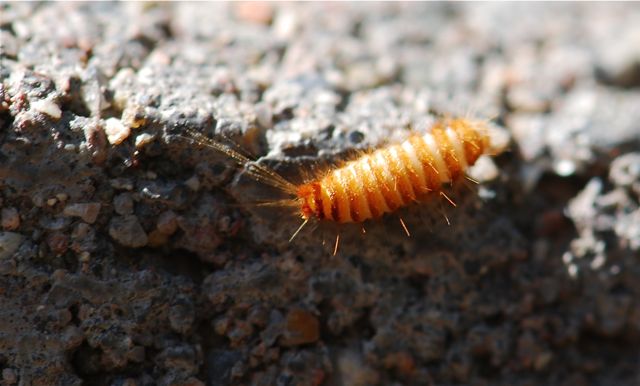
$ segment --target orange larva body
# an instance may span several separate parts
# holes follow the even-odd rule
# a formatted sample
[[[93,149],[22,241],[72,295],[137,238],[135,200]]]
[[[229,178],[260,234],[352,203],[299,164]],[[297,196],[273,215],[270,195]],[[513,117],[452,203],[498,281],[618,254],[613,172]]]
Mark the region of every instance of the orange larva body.
[[[452,119],[436,123],[430,132],[422,135],[413,135],[402,143],[378,149],[329,172],[321,178],[299,186],[296,194],[301,205],[301,215],[305,220],[314,219],[332,221],[340,223],[359,222],[380,217],[384,214],[392,212],[422,198],[429,193],[441,191],[442,184],[453,181],[463,175],[468,167],[473,165],[479,157],[489,151],[489,138],[483,125],[463,119]]]

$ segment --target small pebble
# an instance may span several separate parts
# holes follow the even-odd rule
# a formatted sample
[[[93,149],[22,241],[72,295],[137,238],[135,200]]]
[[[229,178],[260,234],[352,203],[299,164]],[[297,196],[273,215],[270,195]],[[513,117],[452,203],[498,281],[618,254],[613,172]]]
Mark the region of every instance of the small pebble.
[[[336,373],[342,378],[345,385],[362,386],[374,384],[378,384],[378,379],[379,375],[370,367],[365,364],[361,354],[350,350],[346,350],[338,354],[337,359]]]
[[[148,237],[135,215],[128,215],[126,216],[117,216],[112,219],[109,225],[109,233],[112,238],[124,246],[135,248],[146,246],[148,242]]]
[[[115,196],[113,200],[114,209],[117,214],[122,215],[126,215],[133,214],[134,210],[134,204],[133,199],[131,194],[127,192],[121,193]]]
[[[45,200],[44,199],[40,193],[36,193],[31,196],[32,202],[35,207],[41,208],[44,204]]]
[[[72,232],[72,237],[75,238],[82,238],[86,237],[89,232],[90,228],[90,227],[87,223],[81,222],[77,224]]]
[[[89,224],[93,224],[96,220],[100,211],[101,207],[101,203],[79,203],[67,205],[64,209],[62,213],[66,216],[73,217],[79,217]]]
[[[247,320],[254,325],[263,328],[267,325],[269,316],[268,309],[264,307],[258,305],[252,307],[249,311],[247,316]]]
[[[497,167],[491,158],[487,157],[480,157],[474,165],[470,167],[468,172],[469,176],[479,182],[487,182],[496,179],[499,175],[499,171]]]
[[[58,201],[56,198],[49,198],[47,201],[47,205],[51,207],[55,205]]]
[[[273,22],[274,35],[279,38],[284,39],[289,39],[293,37],[300,29],[301,21],[298,15],[292,10],[283,10],[278,12],[277,16]]]
[[[286,316],[284,335],[280,343],[285,346],[294,346],[309,343],[313,343],[319,339],[319,322],[317,318],[307,310],[297,308],[290,310]]]
[[[5,384],[10,385],[15,384],[17,381],[17,376],[14,370],[10,368],[4,368],[2,372],[2,377]]]
[[[110,182],[111,187],[115,189],[122,190],[126,190],[130,191],[133,190],[134,185],[132,180],[125,178],[115,178],[117,179],[112,179]]]
[[[195,319],[195,311],[193,303],[187,299],[182,299],[171,306],[169,313],[169,320],[171,328],[175,331],[179,333],[184,334],[190,330]]]
[[[555,162],[553,166],[555,172],[560,176],[566,177],[573,175],[576,171],[576,164],[572,160],[560,159]]]
[[[255,105],[256,122],[262,127],[267,128],[273,126],[273,120],[271,108],[266,102],[261,102]]]
[[[189,377],[187,380],[182,383],[182,385],[187,386],[205,386],[205,383],[194,377]]]
[[[0,232],[0,260],[11,257],[15,251],[17,251],[21,244],[24,237],[21,234],[12,232]]]
[[[31,109],[40,113],[47,115],[53,119],[57,120],[61,118],[62,112],[59,106],[54,102],[47,99],[43,99],[37,101],[31,102],[30,105]]]
[[[143,133],[135,137],[135,145],[136,149],[140,149],[152,142],[155,138],[155,136],[147,133]]]
[[[135,379],[131,378],[128,378],[123,381],[122,386],[136,386],[138,385]]]
[[[387,354],[383,360],[384,366],[388,368],[394,368],[398,372],[406,376],[410,375],[415,369],[415,361],[411,354],[405,351],[400,351]]]
[[[84,335],[81,329],[74,325],[69,325],[64,331],[62,335],[62,339],[65,345],[65,349],[70,350],[78,347],[84,340]]]
[[[177,229],[178,223],[176,214],[172,211],[165,211],[159,215],[157,222],[157,230],[166,235],[172,235]]]
[[[135,363],[141,363],[144,361],[145,357],[145,348],[142,346],[133,346],[126,354],[126,358]]]
[[[42,216],[38,222],[40,226],[46,230],[53,231],[59,231],[64,229],[69,226],[70,219],[65,217],[56,217]]]
[[[79,261],[83,263],[89,262],[90,258],[91,258],[91,254],[89,252],[85,251],[84,251],[80,253],[79,257]]]
[[[47,244],[49,248],[56,256],[60,256],[66,252],[68,248],[69,240],[68,236],[61,232],[52,232],[47,238]]]
[[[542,371],[546,369],[553,358],[553,353],[549,351],[545,351],[536,356],[536,357],[533,365],[536,371]]]
[[[144,107],[137,105],[127,106],[123,112],[122,117],[122,123],[127,126],[134,129],[138,128],[146,124],[145,114]]]
[[[20,219],[18,211],[12,207],[7,208],[3,208],[1,212],[1,224],[3,229],[8,230],[13,230],[17,229],[20,225]]]
[[[147,245],[151,247],[159,247],[166,244],[169,240],[169,237],[156,229],[153,229],[148,235],[148,243]]]
[[[213,329],[217,335],[225,335],[229,329],[231,324],[231,320],[228,317],[224,316],[217,319],[212,322]]]
[[[235,16],[240,20],[252,23],[268,25],[272,20],[274,12],[274,5],[268,2],[250,1],[242,1],[235,3],[234,11]]]
[[[245,321],[240,320],[236,320],[231,328],[227,330],[227,334],[226,334],[230,341],[232,347],[236,347],[240,345],[244,341],[253,334],[254,330],[253,326],[249,323]]]
[[[105,133],[110,144],[114,145],[118,145],[128,138],[131,132],[129,127],[125,127],[119,119],[115,118],[110,118],[105,121]]]
[[[106,144],[106,136],[103,128],[95,119],[87,122],[83,122],[82,130],[83,130],[85,137],[85,143],[80,145],[80,150],[86,149],[88,153],[97,164],[103,163],[107,159]]]
[[[612,163],[610,169],[610,179],[619,186],[630,186],[634,183],[640,180],[640,153],[636,152],[622,155],[615,159]]]
[[[192,176],[192,177],[185,181],[185,183],[192,191],[196,192],[199,190],[200,186],[200,182],[197,176]]]

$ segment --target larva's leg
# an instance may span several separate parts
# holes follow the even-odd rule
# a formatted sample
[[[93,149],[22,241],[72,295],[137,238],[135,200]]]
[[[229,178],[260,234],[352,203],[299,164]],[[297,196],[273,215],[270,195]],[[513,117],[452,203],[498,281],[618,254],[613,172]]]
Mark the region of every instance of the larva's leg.
[[[463,180],[461,180],[461,184],[472,193],[472,194],[477,195],[478,190],[479,182],[470,177],[465,175],[466,178]]]
[[[465,174],[464,176],[467,181],[468,179],[468,181],[473,183],[477,185],[479,185],[479,181],[476,180],[469,176]]]
[[[399,220],[401,225],[408,237],[410,237],[411,236],[409,231],[405,223],[402,218],[402,217],[399,216]]]
[[[443,191],[438,192],[454,207],[456,207],[457,206],[453,200]]]
[[[439,211],[440,213],[444,218],[448,226],[452,225],[447,215],[446,214],[444,207],[442,204],[441,200],[439,203]]]
[[[333,256],[335,256],[337,253],[339,245],[340,235],[341,234],[337,233],[333,252]]]

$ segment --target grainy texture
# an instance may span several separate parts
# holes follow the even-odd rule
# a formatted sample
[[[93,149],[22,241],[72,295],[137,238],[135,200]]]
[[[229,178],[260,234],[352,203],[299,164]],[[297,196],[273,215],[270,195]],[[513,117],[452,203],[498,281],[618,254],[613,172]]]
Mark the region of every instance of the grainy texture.
[[[640,209],[639,134],[640,110],[640,7],[636,4],[501,4],[423,3],[395,4],[23,3],[3,2],[0,6],[0,371],[2,385],[537,385],[633,386],[640,383]],[[293,181],[305,170],[351,157],[351,153],[402,140],[433,123],[437,115],[489,118],[509,130],[514,140],[511,149],[477,171],[483,179],[496,178],[475,187],[446,187],[457,208],[440,199],[399,210],[412,235],[409,239],[393,215],[359,225],[342,224],[339,255],[331,256],[335,228],[304,229],[292,244],[287,241],[300,222],[295,210],[256,207],[250,203],[277,193],[247,178],[229,157],[175,137],[189,130],[226,136]]]

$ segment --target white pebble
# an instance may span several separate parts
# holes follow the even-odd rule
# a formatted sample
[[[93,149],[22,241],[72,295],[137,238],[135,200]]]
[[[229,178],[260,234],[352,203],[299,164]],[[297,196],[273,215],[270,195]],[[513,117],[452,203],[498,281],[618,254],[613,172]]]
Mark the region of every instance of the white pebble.
[[[135,145],[136,149],[140,149],[144,147],[146,145],[152,142],[155,138],[155,136],[147,133],[143,133],[139,135],[138,135],[135,140]]]
[[[33,110],[49,116],[50,117],[57,120],[61,118],[62,112],[60,108],[57,104],[50,100],[46,99],[42,99],[30,103],[30,106]]]
[[[130,133],[130,128],[123,125],[119,119],[115,118],[110,118],[105,121],[105,132],[107,136],[109,143],[113,145],[117,145],[121,143],[129,137]]]
[[[481,156],[473,166],[468,169],[468,175],[474,179],[479,182],[487,182],[496,179],[499,175],[499,171],[492,159],[486,156]]]
[[[554,168],[555,172],[560,176],[565,177],[570,176],[574,174],[576,170],[576,166],[574,162],[570,160],[560,160],[556,162],[555,161]]]

